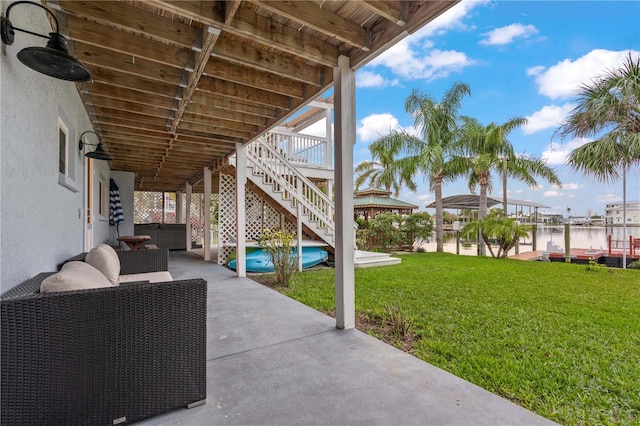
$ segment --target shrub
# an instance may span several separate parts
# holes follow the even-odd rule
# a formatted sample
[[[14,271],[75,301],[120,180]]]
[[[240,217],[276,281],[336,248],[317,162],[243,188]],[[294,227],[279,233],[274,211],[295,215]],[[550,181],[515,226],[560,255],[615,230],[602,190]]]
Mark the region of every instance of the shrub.
[[[640,260],[636,260],[632,262],[626,267],[629,269],[635,269],[640,270]]]
[[[274,230],[264,229],[263,234],[258,241],[258,245],[265,251],[273,264],[277,283],[285,287],[289,287],[289,282],[291,278],[298,269],[298,255],[294,252],[293,243],[295,239],[295,233],[279,230]]]

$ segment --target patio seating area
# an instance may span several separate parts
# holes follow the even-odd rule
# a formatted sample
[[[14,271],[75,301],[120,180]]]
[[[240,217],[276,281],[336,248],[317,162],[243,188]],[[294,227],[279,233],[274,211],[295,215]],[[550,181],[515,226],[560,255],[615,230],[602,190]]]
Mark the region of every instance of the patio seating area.
[[[170,253],[169,270],[175,279],[197,276],[208,280],[207,369],[207,404],[191,409],[181,409],[151,418],[141,424],[157,425],[234,424],[455,424],[528,425],[553,423],[508,401],[415,358],[357,330],[337,330],[333,319],[247,278],[237,278],[234,272],[216,264],[201,261],[201,257],[191,252],[175,251]]]

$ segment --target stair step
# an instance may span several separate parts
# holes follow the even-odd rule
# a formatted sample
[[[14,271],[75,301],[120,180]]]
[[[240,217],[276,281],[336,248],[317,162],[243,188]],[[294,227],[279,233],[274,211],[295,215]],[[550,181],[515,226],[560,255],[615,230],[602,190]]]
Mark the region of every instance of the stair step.
[[[356,250],[354,266],[359,268],[370,267],[392,265],[397,264],[401,262],[401,258],[395,258],[386,253],[370,252],[366,251]]]

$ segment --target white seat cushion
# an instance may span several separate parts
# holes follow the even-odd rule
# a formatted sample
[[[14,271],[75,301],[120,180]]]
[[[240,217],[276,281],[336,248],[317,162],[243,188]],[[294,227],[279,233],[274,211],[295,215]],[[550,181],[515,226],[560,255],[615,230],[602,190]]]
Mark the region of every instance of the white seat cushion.
[[[54,292],[80,290],[87,289],[107,287],[113,287],[113,284],[98,270],[92,266],[84,262],[76,261],[72,261],[65,264],[59,272],[46,278],[41,284],[40,292]]]
[[[140,281],[148,281],[152,283],[160,282],[173,281],[171,274],[167,271],[160,271],[156,272],[151,272],[134,274],[122,275],[120,277],[119,282],[122,283]]]
[[[120,260],[115,250],[110,246],[106,244],[101,244],[89,251],[85,258],[85,262],[102,272],[104,275],[112,284],[117,286],[119,282],[120,270]]]

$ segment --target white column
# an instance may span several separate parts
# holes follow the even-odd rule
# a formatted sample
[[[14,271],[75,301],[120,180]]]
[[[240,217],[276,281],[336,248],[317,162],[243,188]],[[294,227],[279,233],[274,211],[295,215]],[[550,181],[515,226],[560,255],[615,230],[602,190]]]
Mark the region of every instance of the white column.
[[[246,218],[245,195],[246,173],[246,147],[241,143],[236,143],[236,165],[235,169],[236,177],[236,263],[236,272],[238,277],[246,277]]]
[[[184,223],[183,207],[182,202],[182,192],[180,191],[176,191],[176,223]]]
[[[297,235],[297,245],[298,267],[298,271],[302,272],[302,221],[301,217],[302,213],[302,205],[298,200],[297,205],[297,227],[296,231]]]
[[[204,251],[204,261],[211,261],[211,207],[210,203],[212,190],[212,178],[211,169],[207,167],[204,167],[203,178],[204,182],[204,241],[203,245]]]
[[[329,169],[333,168],[333,141],[332,114],[332,110],[329,108],[327,108],[326,113],[326,146],[325,151],[326,165]],[[327,196],[333,201],[333,180],[327,180],[326,183]],[[327,214],[331,217],[333,213],[332,212],[330,206],[327,211]]]
[[[192,235],[191,212],[192,192],[192,184],[186,183],[186,215],[185,214],[186,220],[186,246],[188,251],[192,250],[191,249]]]
[[[353,147],[356,136],[355,94],[355,74],[350,67],[350,59],[345,56],[340,56],[334,72],[335,126],[335,204],[336,208],[335,217],[336,222],[335,273],[336,327],[342,329],[355,328],[355,281],[354,277],[355,239],[353,224]]]
[[[326,135],[325,158],[325,166],[328,168],[332,168],[332,162],[333,142],[332,119],[332,111],[329,107],[326,110]]]

